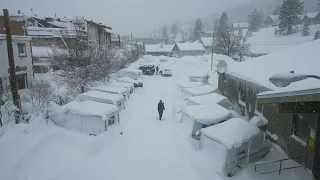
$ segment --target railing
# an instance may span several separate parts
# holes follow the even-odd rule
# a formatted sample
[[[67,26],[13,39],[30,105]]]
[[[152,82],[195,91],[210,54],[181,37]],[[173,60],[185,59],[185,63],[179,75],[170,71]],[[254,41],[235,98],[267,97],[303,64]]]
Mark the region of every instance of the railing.
[[[269,164],[273,164],[279,162],[280,162],[279,169],[275,170],[263,171],[259,173],[264,174],[275,172],[279,172],[279,176],[283,170],[287,170],[291,169],[300,168],[304,167],[306,171],[307,168],[308,158],[307,156],[299,156],[297,157],[287,158],[274,161],[260,162],[255,163],[255,171],[257,171],[257,166]],[[283,168],[282,166],[284,161],[292,160],[294,159],[298,159],[301,158],[305,158],[305,164],[289,167],[287,167]]]

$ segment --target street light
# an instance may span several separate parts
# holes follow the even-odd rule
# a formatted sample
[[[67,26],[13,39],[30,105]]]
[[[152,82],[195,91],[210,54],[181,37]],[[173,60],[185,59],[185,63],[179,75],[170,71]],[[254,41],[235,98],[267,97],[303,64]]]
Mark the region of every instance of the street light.
[[[270,77],[269,80],[271,83],[278,87],[286,87],[290,85],[291,83],[303,80],[310,78],[312,78],[319,79],[320,81],[320,76],[314,75],[296,74],[293,73],[295,72],[290,72],[292,73],[284,74],[275,74]]]

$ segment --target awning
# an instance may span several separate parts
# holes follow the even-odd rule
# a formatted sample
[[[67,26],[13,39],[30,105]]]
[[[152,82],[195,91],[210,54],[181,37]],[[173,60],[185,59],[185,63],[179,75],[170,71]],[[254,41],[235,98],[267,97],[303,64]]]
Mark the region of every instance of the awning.
[[[258,103],[275,103],[294,102],[319,102],[320,100],[320,88],[317,88],[313,89],[308,89],[292,91],[271,91],[260,93],[257,96]]]

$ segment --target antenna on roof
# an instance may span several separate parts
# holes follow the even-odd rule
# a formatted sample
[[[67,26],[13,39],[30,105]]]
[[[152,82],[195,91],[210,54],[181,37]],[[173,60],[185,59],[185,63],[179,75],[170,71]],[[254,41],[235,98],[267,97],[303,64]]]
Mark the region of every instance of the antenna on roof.
[[[56,14],[55,12],[55,16],[56,18]]]

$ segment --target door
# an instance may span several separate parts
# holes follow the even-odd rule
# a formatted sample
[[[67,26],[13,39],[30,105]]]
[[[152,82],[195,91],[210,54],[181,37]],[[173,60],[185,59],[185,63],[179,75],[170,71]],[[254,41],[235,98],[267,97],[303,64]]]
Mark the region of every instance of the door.
[[[315,145],[315,149],[314,153],[315,152],[313,168],[312,172],[316,180],[320,180],[320,152],[319,154],[320,150],[320,114],[318,114],[318,118],[317,133],[315,143],[316,141]]]
[[[25,72],[24,74],[20,74],[16,75],[17,85],[18,83],[18,88],[19,90],[27,88],[27,75]]]

